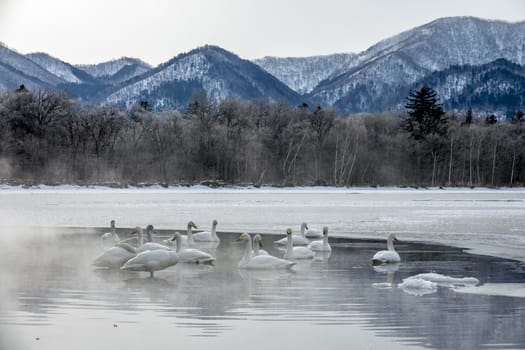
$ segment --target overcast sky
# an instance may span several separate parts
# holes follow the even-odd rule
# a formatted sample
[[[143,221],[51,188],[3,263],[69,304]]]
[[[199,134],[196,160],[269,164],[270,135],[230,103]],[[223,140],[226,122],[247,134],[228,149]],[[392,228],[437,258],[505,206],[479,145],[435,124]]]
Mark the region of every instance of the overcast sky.
[[[360,52],[382,39],[441,17],[452,16],[471,16],[515,22],[525,20],[525,0],[317,0],[151,0],[147,1],[129,0],[0,0],[0,41],[22,53],[43,51],[72,63],[95,63],[123,56],[137,57],[155,65],[168,60],[178,54],[206,44],[218,45],[245,58],[256,58],[264,56],[305,56],[343,52]]]

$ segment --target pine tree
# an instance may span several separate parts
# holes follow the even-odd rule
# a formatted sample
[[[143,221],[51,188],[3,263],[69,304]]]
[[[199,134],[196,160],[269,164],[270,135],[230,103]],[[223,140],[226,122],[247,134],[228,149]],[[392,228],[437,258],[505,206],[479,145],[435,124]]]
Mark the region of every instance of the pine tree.
[[[405,107],[408,111],[408,118],[406,119],[405,128],[415,140],[421,141],[426,139],[431,135],[436,135],[440,136],[446,134],[447,130],[447,119],[443,110],[436,91],[429,87],[423,86],[420,90],[411,92],[408,97]]]

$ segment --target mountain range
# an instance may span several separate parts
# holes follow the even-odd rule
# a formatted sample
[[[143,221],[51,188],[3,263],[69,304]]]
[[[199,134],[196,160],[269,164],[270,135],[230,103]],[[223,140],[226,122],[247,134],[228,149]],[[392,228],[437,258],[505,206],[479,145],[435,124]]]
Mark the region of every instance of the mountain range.
[[[361,53],[342,53],[323,56],[278,58],[268,57],[249,61],[219,47],[207,45],[179,55],[155,68],[136,58],[123,58],[93,65],[74,65],[44,53],[21,54],[0,43],[0,91],[14,90],[23,83],[28,89],[45,88],[61,89],[90,104],[112,104],[127,108],[141,101],[147,101],[156,109],[185,109],[196,91],[205,91],[210,98],[217,100],[228,98],[281,101],[293,104],[304,103],[336,108],[344,113],[394,111],[402,109],[409,92],[426,84],[437,91],[446,110],[465,110],[469,108],[479,111],[504,113],[525,108],[525,22],[513,23],[468,17],[442,18],[383,40]]]

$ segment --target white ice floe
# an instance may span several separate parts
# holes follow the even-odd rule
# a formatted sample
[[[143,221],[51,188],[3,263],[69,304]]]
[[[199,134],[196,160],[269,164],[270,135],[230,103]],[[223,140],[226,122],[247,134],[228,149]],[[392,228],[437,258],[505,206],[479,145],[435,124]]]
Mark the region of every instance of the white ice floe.
[[[452,277],[436,273],[422,273],[403,279],[402,283],[398,284],[398,287],[403,289],[407,293],[418,296],[433,293],[437,291],[438,286],[453,288],[461,286],[475,286],[479,284],[479,280],[473,277]]]
[[[455,291],[459,293],[475,294],[480,295],[497,296],[501,296],[521,298],[525,298],[525,283],[489,283],[479,286],[471,286],[456,288]]]
[[[398,284],[398,288],[401,288],[405,292],[409,294],[419,296],[435,293],[437,289],[438,284],[435,282],[429,281],[413,276],[408,278],[404,279],[402,283]]]
[[[418,279],[426,281],[435,283],[440,286],[448,287],[465,286],[474,286],[479,284],[479,280],[473,277],[452,277],[436,273],[424,273],[409,277],[404,280],[414,279]]]

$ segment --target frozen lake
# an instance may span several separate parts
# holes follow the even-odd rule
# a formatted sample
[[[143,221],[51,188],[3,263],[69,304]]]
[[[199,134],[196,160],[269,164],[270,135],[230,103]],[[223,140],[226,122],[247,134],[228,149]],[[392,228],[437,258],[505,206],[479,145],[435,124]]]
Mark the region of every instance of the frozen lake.
[[[386,232],[395,232],[400,240],[434,242],[473,249],[473,252],[525,261],[525,189],[494,190],[486,189],[455,189],[445,190],[310,188],[275,189],[271,188],[210,189],[204,187],[159,189],[113,189],[103,188],[83,189],[68,187],[45,187],[41,189],[23,189],[4,187],[0,192],[0,219],[4,226],[48,226],[108,227],[110,219],[115,219],[118,227],[133,227],[150,223],[156,227],[166,229],[183,228],[189,220],[193,220],[202,229],[208,230],[213,218],[219,219],[219,231],[241,232],[245,231],[282,234],[288,226],[298,231],[301,222],[306,221],[313,228],[329,227],[331,236],[350,237],[383,238]]]
[[[472,190],[274,189],[131,189],[127,190],[52,188],[29,190],[8,188],[0,190],[3,233],[0,239],[5,251],[0,257],[0,349],[142,349],[149,346],[159,350],[176,348],[195,349],[267,349],[271,348],[380,349],[519,349],[525,347],[523,324],[525,317],[525,235],[525,191]],[[149,278],[147,273],[97,270],[90,265],[94,257],[103,250],[98,237],[107,230],[81,228],[106,226],[114,218],[118,227],[154,224],[159,230],[158,240],[192,220],[206,230],[214,217],[219,221],[221,244],[211,251],[217,258],[215,266],[178,264]],[[333,253],[313,261],[301,261],[292,272],[247,272],[236,268],[244,247],[234,240],[244,231],[263,233],[263,247],[279,257],[284,254],[271,242],[289,226],[297,230],[301,221],[306,221],[313,227],[329,226]],[[451,287],[443,284],[432,290],[411,290],[396,287],[406,277],[429,272],[455,277],[476,277],[480,284],[464,287]],[[369,260],[376,250],[384,249],[385,243],[377,240],[393,230],[401,241],[395,246],[403,259],[398,267],[372,267]],[[413,241],[444,243],[471,248],[488,256],[465,253],[462,249]]]

